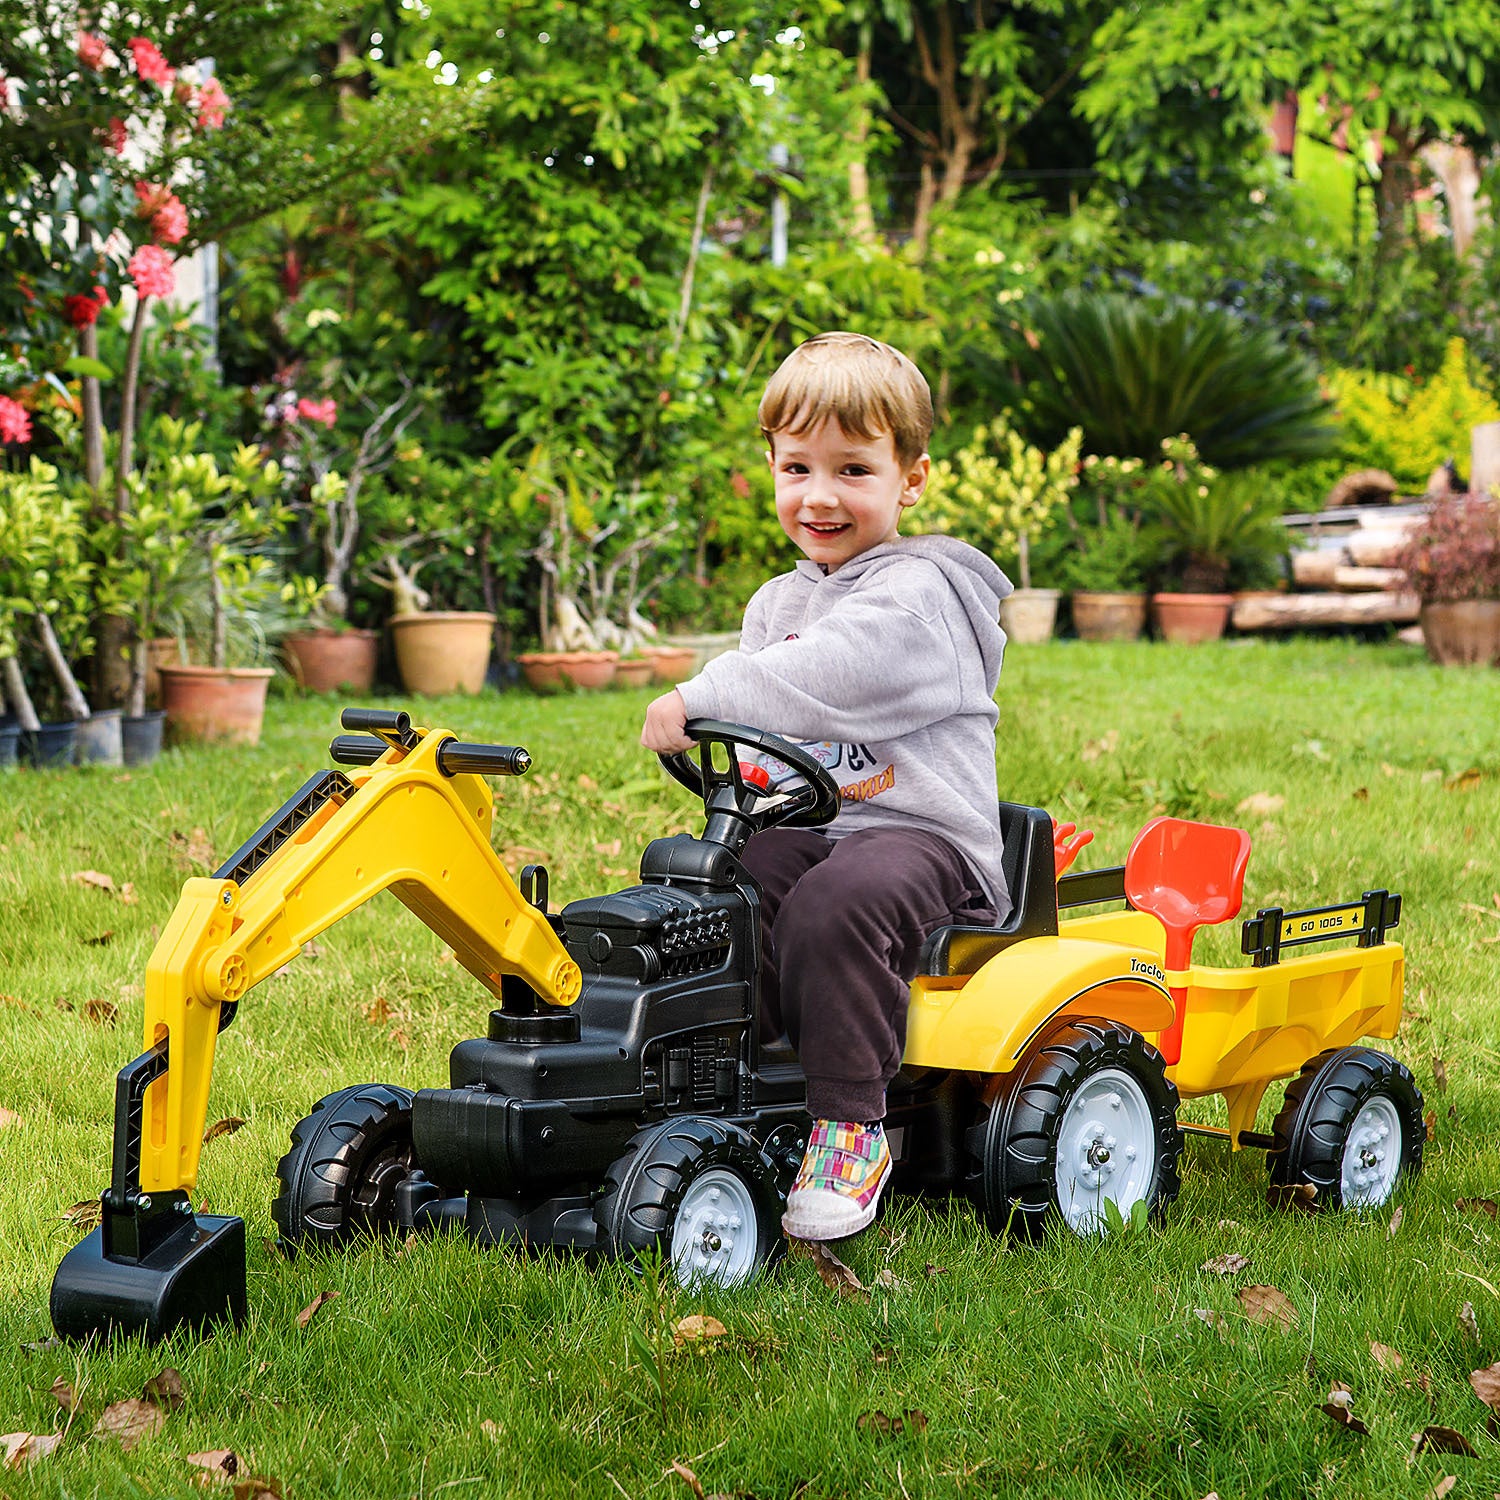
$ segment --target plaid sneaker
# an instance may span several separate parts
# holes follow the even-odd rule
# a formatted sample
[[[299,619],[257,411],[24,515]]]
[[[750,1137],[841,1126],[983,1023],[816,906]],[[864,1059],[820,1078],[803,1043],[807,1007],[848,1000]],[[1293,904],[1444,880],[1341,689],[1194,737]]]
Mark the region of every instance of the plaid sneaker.
[[[890,1175],[892,1160],[881,1123],[872,1126],[819,1119],[815,1123],[781,1223],[789,1237],[806,1240],[835,1240],[852,1235],[872,1223],[881,1191]]]

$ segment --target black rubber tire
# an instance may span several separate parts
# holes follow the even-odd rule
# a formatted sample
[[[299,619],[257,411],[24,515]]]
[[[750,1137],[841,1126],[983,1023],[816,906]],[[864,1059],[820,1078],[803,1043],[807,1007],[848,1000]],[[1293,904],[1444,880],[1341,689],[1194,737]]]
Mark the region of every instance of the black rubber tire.
[[[754,1247],[745,1273],[716,1283],[725,1286],[745,1285],[781,1254],[784,1246],[779,1222],[786,1198],[774,1164],[742,1128],[712,1117],[683,1115],[641,1130],[607,1172],[593,1212],[601,1233],[601,1248],[606,1258],[630,1260],[655,1253],[671,1264],[673,1235],[684,1200],[695,1182],[706,1172],[717,1168],[736,1175],[746,1188],[754,1216]],[[692,1280],[674,1265],[673,1277],[686,1286]]]
[[[373,1083],[349,1087],[325,1097],[293,1129],[290,1149],[281,1159],[276,1170],[282,1191],[272,1203],[272,1215],[280,1233],[280,1245],[290,1253],[301,1247],[344,1245],[360,1234],[372,1235],[396,1231],[394,1189],[413,1169],[413,1151],[411,1122],[412,1092],[395,1086]]]
[[[1343,1210],[1343,1165],[1351,1128],[1366,1105],[1379,1095],[1392,1105],[1401,1131],[1400,1161],[1385,1193],[1377,1199],[1351,1206],[1376,1209],[1390,1200],[1401,1177],[1420,1172],[1426,1133],[1423,1098],[1410,1071],[1396,1059],[1373,1048],[1355,1046],[1328,1050],[1306,1063],[1287,1087],[1284,1102],[1271,1126],[1275,1145],[1267,1156],[1272,1187],[1310,1184],[1318,1193],[1311,1207],[1332,1211]]]
[[[966,1146],[978,1169],[971,1178],[971,1192],[989,1229],[1021,1241],[1036,1242],[1054,1226],[1066,1227],[1057,1191],[1058,1140],[1071,1101],[1092,1076],[1108,1068],[1125,1072],[1138,1085],[1149,1116],[1156,1157],[1145,1196],[1151,1218],[1159,1223],[1180,1189],[1178,1163],[1182,1140],[1176,1117],[1178,1094],[1166,1076],[1161,1054],[1132,1029],[1102,1021],[1066,1021],[1046,1035],[1010,1076],[989,1111],[966,1135]],[[1120,1205],[1128,1221],[1131,1205]]]

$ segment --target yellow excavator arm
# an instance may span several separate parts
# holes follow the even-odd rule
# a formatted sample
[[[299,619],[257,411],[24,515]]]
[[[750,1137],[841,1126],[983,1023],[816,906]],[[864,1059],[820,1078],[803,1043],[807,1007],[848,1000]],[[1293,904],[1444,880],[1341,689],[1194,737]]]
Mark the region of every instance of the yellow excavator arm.
[[[525,899],[489,845],[493,797],[482,775],[454,767],[483,762],[485,747],[461,747],[446,730],[385,736],[383,754],[365,769],[316,777],[230,862],[233,878],[190,878],[147,966],[143,1044],[147,1052],[165,1045],[166,1069],[148,1086],[140,1126],[140,1189],[148,1194],[195,1187],[217,1034],[243,995],[298,954],[304,944],[379,892],[388,889],[452,948],[459,962],[498,998],[502,975],[519,975],[545,1003],[569,1006],[580,995],[581,975],[544,913]]]

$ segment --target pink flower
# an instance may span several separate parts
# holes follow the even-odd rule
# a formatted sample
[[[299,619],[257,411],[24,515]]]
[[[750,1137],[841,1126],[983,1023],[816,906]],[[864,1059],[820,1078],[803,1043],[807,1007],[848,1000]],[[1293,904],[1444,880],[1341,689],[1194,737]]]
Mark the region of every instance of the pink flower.
[[[79,329],[93,325],[108,302],[108,294],[103,286],[96,285],[91,294],[70,294],[64,298],[65,315],[72,326]]]
[[[111,117],[107,127],[109,149],[117,156],[123,154],[125,148],[127,136],[127,128],[124,122],[117,117]]]
[[[153,244],[139,247],[128,263],[127,269],[134,282],[137,293],[141,298],[152,296],[167,297],[175,290],[175,276],[172,257],[163,249]]]
[[[78,34],[77,55],[80,62],[86,67],[96,72],[102,69],[107,49],[107,44],[104,39],[96,34],[81,30]]]
[[[2,75],[0,75],[0,110],[8,108],[10,104],[10,89],[8,80]]]
[[[332,398],[315,401],[308,398],[300,398],[297,403],[296,410],[297,416],[312,422],[320,423],[330,428],[334,425],[337,414],[336,401]]]
[[[139,204],[140,217],[150,217],[155,238],[161,243],[174,244],[182,240],[188,232],[188,220],[185,208],[172,191],[163,185],[139,181],[134,185]]]
[[[128,43],[137,74],[143,81],[169,86],[175,81],[176,73],[155,45],[145,38],[135,37]]]
[[[222,128],[227,110],[231,107],[231,103],[217,78],[210,76],[199,90],[197,101],[197,124],[200,129],[215,130]]]
[[[7,396],[0,396],[0,443],[27,443],[32,437],[30,415],[18,402]]]

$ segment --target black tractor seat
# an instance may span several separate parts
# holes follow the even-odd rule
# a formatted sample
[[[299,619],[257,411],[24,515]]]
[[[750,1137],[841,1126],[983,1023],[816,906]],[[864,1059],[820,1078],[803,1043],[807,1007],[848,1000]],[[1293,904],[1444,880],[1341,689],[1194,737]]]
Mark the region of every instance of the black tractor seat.
[[[933,976],[970,975],[1002,950],[1021,939],[1058,934],[1058,908],[1052,822],[1045,809],[1001,801],[999,805],[1003,873],[1014,906],[1001,926],[948,925],[938,929],[927,938],[919,959],[918,974]]]

